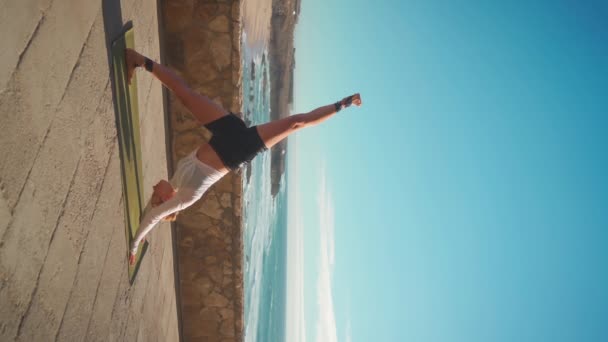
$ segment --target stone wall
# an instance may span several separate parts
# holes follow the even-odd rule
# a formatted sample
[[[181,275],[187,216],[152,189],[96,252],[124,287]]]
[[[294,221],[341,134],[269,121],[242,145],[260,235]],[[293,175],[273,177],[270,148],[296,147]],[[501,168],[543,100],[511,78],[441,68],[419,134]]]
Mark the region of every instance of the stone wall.
[[[243,295],[241,197],[242,187],[241,172],[228,174],[205,194],[202,200],[179,215],[177,222],[179,253],[179,269],[183,333],[184,341],[215,341],[228,342],[241,341],[243,333]],[[239,112],[242,104],[240,86],[241,73],[240,52],[240,0],[161,0],[163,24],[165,63],[185,79],[190,86],[233,112]],[[174,163],[209,139],[210,133],[199,126],[192,115],[171,93],[168,100],[172,126]]]
[[[154,2],[143,0],[115,0],[93,1],[71,0],[7,0],[2,2],[0,17],[0,41],[4,42],[0,56],[0,121],[3,132],[0,136],[0,321],[0,341],[175,341],[179,339],[175,289],[173,249],[171,233],[167,226],[156,229],[150,236],[150,247],[133,285],[128,281],[121,173],[107,46],[122,30],[124,24],[132,19],[137,49],[154,58],[159,56],[157,9]],[[161,84],[144,72],[137,74],[144,181],[144,195],[149,198],[154,182],[167,177],[165,130]]]

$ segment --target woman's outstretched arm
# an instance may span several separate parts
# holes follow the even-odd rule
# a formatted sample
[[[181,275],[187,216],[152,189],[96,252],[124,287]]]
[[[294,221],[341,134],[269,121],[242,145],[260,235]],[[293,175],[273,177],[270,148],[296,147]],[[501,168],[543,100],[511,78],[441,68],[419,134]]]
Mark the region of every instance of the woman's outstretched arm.
[[[201,197],[196,197],[193,193],[186,190],[178,190],[173,197],[157,206],[149,208],[141,219],[139,228],[130,245],[129,261],[132,265],[135,260],[135,256],[139,247],[139,245],[144,238],[157,224],[161,220],[165,217],[182,210],[188,207]]]

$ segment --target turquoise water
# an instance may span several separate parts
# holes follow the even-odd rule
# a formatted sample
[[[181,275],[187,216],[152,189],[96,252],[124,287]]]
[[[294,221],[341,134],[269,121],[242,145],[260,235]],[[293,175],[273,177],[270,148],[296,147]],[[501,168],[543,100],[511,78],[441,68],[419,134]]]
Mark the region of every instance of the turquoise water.
[[[244,169],[243,213],[244,217],[244,238],[245,318],[245,341],[283,341],[285,333],[286,267],[286,226],[287,222],[286,183],[287,173],[283,176],[279,193],[273,199],[271,192],[270,152],[268,151],[256,157],[248,167]],[[266,53],[263,47],[249,47],[243,44],[242,49],[243,77],[242,81],[243,97],[243,112],[248,125],[255,125],[269,121],[270,116],[269,103],[270,89],[263,84],[268,78],[268,69],[264,57]]]

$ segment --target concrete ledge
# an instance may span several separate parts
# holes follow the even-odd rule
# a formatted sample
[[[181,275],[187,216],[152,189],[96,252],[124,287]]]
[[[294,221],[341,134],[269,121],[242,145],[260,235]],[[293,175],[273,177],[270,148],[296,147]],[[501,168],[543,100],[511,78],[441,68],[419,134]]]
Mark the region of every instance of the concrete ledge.
[[[0,115],[4,132],[0,137],[0,153],[4,156],[0,168],[0,341],[39,341],[55,340],[64,341],[177,341],[178,332],[171,235],[168,229],[158,228],[151,237],[151,246],[133,288],[129,286],[126,271],[126,243],[124,235],[124,214],[115,122],[110,84],[107,44],[129,19],[136,29],[136,48],[153,57],[159,55],[157,12],[154,4],[143,6],[143,0],[108,0],[104,2],[32,0],[6,0],[0,17],[0,32],[6,53],[0,53]],[[145,195],[149,197],[152,183],[167,176],[161,85],[143,73],[138,75]]]

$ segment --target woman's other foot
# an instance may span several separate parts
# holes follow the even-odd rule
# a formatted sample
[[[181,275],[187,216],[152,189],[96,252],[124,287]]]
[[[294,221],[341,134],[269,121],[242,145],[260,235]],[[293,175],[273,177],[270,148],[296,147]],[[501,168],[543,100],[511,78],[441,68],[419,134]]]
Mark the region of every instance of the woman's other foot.
[[[144,56],[132,49],[128,48],[125,51],[125,59],[127,67],[127,75],[129,85],[131,80],[135,73],[135,69],[140,66],[143,66],[145,60]]]
[[[356,105],[357,106],[361,106],[362,104],[362,102],[361,97],[359,93],[355,93],[357,94],[352,95],[352,104]]]
[[[358,106],[358,107],[362,105],[362,102],[361,97],[359,93],[355,93],[355,94],[348,96],[344,98],[340,101],[335,104],[336,108],[336,110],[338,110],[350,107],[352,105]]]

